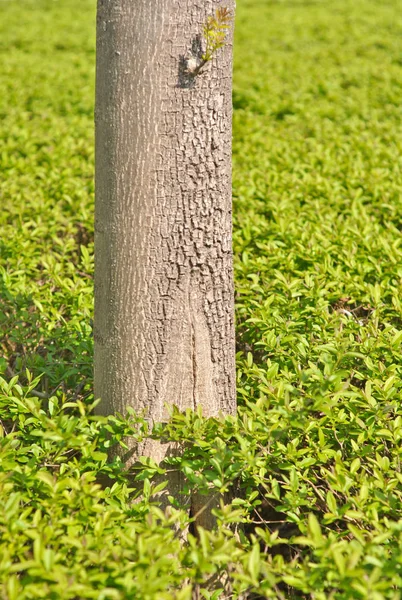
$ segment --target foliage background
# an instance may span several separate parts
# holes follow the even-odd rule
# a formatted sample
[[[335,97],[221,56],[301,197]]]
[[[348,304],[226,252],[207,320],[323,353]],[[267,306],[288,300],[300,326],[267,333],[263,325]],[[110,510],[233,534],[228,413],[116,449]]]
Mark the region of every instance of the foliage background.
[[[232,598],[400,599],[402,586],[401,361],[402,326],[401,317],[401,188],[402,19],[397,0],[240,0],[236,26],[234,104],[234,239],[237,303],[239,417],[221,424],[192,414],[173,414],[170,424],[153,432],[159,438],[186,441],[185,452],[168,467],[183,471],[190,489],[232,491],[234,502],[217,510],[218,530],[179,543],[189,519],[178,502],[162,513],[152,478],[161,469],[146,462],[134,473],[126,473],[117,462],[107,463],[107,449],[127,435],[150,435],[140,417],[100,419],[92,416],[93,130],[95,3],[91,0],[20,0],[0,3],[0,136],[1,142],[0,309],[0,598],[9,599],[187,600],[198,581],[204,598],[220,598],[219,583],[230,577]],[[104,490],[97,482],[107,475],[116,482]],[[133,502],[141,485],[142,501]]]

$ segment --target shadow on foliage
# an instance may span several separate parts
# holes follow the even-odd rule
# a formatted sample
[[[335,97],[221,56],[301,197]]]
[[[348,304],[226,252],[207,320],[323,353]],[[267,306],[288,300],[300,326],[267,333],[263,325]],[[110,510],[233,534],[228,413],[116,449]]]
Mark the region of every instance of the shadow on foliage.
[[[46,398],[59,390],[70,395],[74,399],[86,399],[92,392],[92,377],[93,343],[90,325],[84,331],[70,328],[67,322],[58,321],[55,326],[48,323],[38,304],[31,295],[20,293],[14,296],[1,276],[0,281],[0,374],[7,378],[18,376],[21,383],[26,384],[26,368],[30,371],[34,377],[41,376],[41,383],[36,392],[39,397]],[[2,258],[7,257],[7,245],[0,243],[0,254]]]

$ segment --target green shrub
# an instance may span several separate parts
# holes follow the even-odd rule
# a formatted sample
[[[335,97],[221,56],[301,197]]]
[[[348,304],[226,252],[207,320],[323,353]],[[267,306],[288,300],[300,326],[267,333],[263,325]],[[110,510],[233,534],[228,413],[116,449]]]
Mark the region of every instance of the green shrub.
[[[402,225],[400,111],[402,96],[401,20],[397,1],[242,0],[238,3],[234,96],[234,236],[237,314],[239,415],[222,423],[198,414],[173,412],[169,423],[149,431],[141,415],[101,418],[92,415],[93,136],[94,4],[91,0],[23,0],[0,5],[0,125],[1,153],[0,276],[0,598],[7,600],[126,600],[189,600],[197,583],[204,599],[217,600],[229,578],[232,598],[368,600],[400,599],[402,586],[402,386],[401,229]],[[185,480],[183,499],[171,499],[167,510],[160,507],[165,470],[144,458],[141,468],[127,471],[118,459],[108,461],[108,449],[132,435],[138,440],[149,436],[183,443],[183,455],[169,459],[166,468],[180,470]],[[190,519],[185,509],[187,495],[194,490],[233,499],[215,510],[218,528],[195,539],[188,531]]]

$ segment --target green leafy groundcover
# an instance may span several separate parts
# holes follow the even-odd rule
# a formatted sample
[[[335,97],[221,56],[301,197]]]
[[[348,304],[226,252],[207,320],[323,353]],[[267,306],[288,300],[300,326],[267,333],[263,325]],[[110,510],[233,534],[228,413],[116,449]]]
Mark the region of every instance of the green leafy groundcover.
[[[402,25],[399,0],[239,0],[236,28],[234,103],[234,238],[237,304],[239,415],[222,423],[191,413],[173,413],[169,423],[150,432],[140,416],[97,418],[92,415],[91,335],[93,252],[93,101],[95,4],[94,0],[23,0],[0,3],[1,212],[0,217],[0,371],[0,599],[5,600],[126,600],[188,600],[198,582],[202,599],[218,599],[225,584],[228,598],[397,600],[402,597],[402,436],[401,179]],[[131,435],[138,439],[150,434],[159,439],[185,442],[183,456],[172,458],[167,468],[181,470],[187,483],[183,499],[162,510],[157,502],[163,486],[163,470],[145,459],[141,468],[127,473],[117,460],[108,463],[107,449]],[[233,502],[216,509],[217,530],[186,537],[189,518],[183,507],[189,489],[232,494]]]

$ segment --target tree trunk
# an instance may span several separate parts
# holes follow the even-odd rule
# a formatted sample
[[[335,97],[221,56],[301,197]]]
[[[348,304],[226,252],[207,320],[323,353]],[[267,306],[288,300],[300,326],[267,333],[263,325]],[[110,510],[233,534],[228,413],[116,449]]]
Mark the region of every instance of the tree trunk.
[[[98,0],[96,98],[95,325],[95,396],[102,398],[97,410],[100,414],[125,413],[128,405],[144,411],[151,422],[163,422],[169,418],[165,405],[176,405],[181,409],[202,407],[204,416],[235,412],[234,322],[231,226],[231,132],[232,32],[228,32],[227,41],[201,73],[194,76],[188,70],[192,59],[199,59],[202,53],[204,24],[220,5],[234,11],[235,0]],[[133,448],[129,464],[139,455],[151,456],[158,461],[163,459],[167,448],[149,441],[139,448]]]

